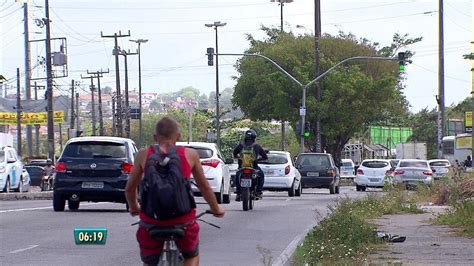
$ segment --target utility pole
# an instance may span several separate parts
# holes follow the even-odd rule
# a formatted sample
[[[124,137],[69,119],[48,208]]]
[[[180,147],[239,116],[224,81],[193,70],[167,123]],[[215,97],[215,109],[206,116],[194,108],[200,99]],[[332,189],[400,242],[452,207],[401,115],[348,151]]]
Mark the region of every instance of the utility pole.
[[[439,62],[438,67],[439,67],[438,72],[438,83],[439,89],[438,93],[439,97],[439,109],[441,117],[440,118],[440,125],[437,126],[442,127],[438,130],[441,134],[438,138],[438,158],[442,158],[442,147],[441,143],[442,139],[445,135],[445,102],[444,79],[444,23],[443,18],[444,20],[444,15],[443,0],[439,0],[439,10],[438,14],[439,16],[439,43],[438,58]]]
[[[213,27],[215,31],[215,43],[216,49],[215,48],[216,75],[216,143],[219,148],[220,148],[220,108],[219,103],[220,99],[219,84],[219,76],[218,49],[218,27],[222,27],[226,25],[228,23],[222,23],[219,21],[217,21],[211,24],[205,24],[206,27]]]
[[[320,0],[315,0],[315,78],[319,76],[320,72],[320,50],[321,28],[321,11]],[[322,152],[321,133],[321,123],[320,116],[318,113],[316,124],[316,152]],[[317,102],[321,103],[321,85],[319,82],[316,86],[316,94]]]
[[[87,69],[87,73],[93,75],[97,78],[98,97],[98,101],[99,129],[99,134],[100,136],[104,136],[104,128],[103,117],[102,100],[101,87],[100,82],[100,78],[104,76],[101,74],[109,73],[109,69],[106,70],[108,71],[104,71],[101,69],[100,71],[90,72]]]
[[[59,128],[59,141],[60,149],[62,152],[63,147],[63,143],[62,128],[62,124],[60,123],[58,124]]]
[[[52,55],[51,50],[51,36],[50,21],[49,4],[49,0],[45,0],[45,14],[46,18],[44,20],[46,27],[46,61],[47,83],[47,109],[48,131],[48,158],[54,161],[55,157],[54,130],[53,104],[53,87],[52,64],[51,59]]]
[[[40,144],[39,139],[39,133],[40,125],[35,125],[35,155],[38,156],[39,156],[39,148]],[[38,100],[38,89],[37,82],[34,83],[35,100]]]
[[[128,79],[128,55],[137,55],[138,53],[139,52],[132,53],[129,51],[122,50],[120,54],[124,56],[125,76],[125,93],[124,97],[125,107],[125,133],[127,138],[130,138],[131,124],[130,126],[131,121],[130,116],[129,92]]]
[[[18,156],[22,157],[22,146],[21,121],[21,112],[22,110],[20,96],[21,98],[20,78],[20,70],[21,69],[17,68],[17,95],[16,99],[17,99],[16,105],[17,117],[17,152]]]
[[[90,79],[91,85],[90,83],[91,97],[91,109],[92,127],[92,135],[95,136],[96,134],[96,121],[95,102],[95,95],[94,80],[94,76],[85,76],[81,75],[81,78],[84,79]]]
[[[114,113],[115,108],[116,104],[116,97],[115,93],[112,93],[112,121],[112,135],[115,136],[116,134],[116,113]]]
[[[145,39],[140,39],[136,40],[129,40],[138,44],[138,54],[139,74],[139,122],[139,132],[138,143],[138,147],[141,147],[142,143],[143,126],[142,125],[142,87],[141,68],[141,43],[145,43],[149,41]]]
[[[117,133],[119,137],[122,137],[123,133],[123,127],[121,113],[122,113],[121,96],[120,82],[119,63],[119,59],[118,57],[120,52],[120,48],[118,45],[118,38],[125,37],[129,37],[130,35],[130,31],[128,31],[128,34],[121,34],[120,30],[119,33],[114,33],[114,35],[104,35],[101,31],[101,37],[104,38],[114,38],[114,47],[113,54],[115,57],[116,84],[117,102],[117,110],[116,114],[121,114],[116,116],[117,122]]]
[[[75,105],[76,109],[76,131],[79,131],[80,129],[80,121],[79,116],[80,118],[79,108],[80,104],[79,103],[79,93],[77,93],[75,94],[76,100],[76,107]],[[77,137],[77,134],[76,135]]]
[[[75,123],[75,115],[76,117],[75,110],[75,104],[74,106],[75,100],[75,87],[74,80],[72,80],[71,85],[71,99],[70,116],[70,129],[74,129]],[[69,135],[70,135],[71,130],[69,130]],[[68,136],[71,138],[72,136]]]
[[[29,27],[28,4],[28,0],[23,4],[24,14],[24,32],[25,66],[25,92],[26,100],[31,100],[31,66],[29,36]],[[27,150],[27,156],[32,158],[32,143],[33,145],[32,136],[32,125],[26,125]]]

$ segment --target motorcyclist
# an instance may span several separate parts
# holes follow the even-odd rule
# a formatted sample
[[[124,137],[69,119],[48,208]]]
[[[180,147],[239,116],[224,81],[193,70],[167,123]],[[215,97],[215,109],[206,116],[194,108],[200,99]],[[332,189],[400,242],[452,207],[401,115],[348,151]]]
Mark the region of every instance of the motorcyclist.
[[[46,164],[45,168],[44,166],[44,171],[46,176],[51,176],[54,172],[55,168],[54,167],[51,159],[47,159]]]
[[[255,159],[253,162],[253,167],[257,172],[257,178],[256,199],[262,199],[262,193],[264,182],[264,173],[258,165],[257,159],[260,155],[262,160],[268,160],[267,154],[263,148],[259,144],[255,143],[257,135],[253,129],[251,129],[246,131],[244,137],[244,141],[237,145],[234,150],[233,153],[234,158],[238,158],[238,167],[239,169],[236,174],[236,183],[235,181],[237,197],[236,195],[236,201],[240,201],[240,196],[241,198],[240,191],[241,190],[240,183],[240,177],[242,173],[242,164],[241,153],[244,147],[252,147],[255,154]]]

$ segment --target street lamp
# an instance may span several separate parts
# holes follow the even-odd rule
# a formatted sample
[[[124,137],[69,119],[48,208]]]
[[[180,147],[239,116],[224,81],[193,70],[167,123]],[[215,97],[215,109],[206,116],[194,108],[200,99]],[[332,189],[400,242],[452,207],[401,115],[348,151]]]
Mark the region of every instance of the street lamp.
[[[220,95],[219,90],[219,82],[218,61],[218,27],[222,27],[226,25],[228,23],[223,23],[219,21],[215,21],[217,22],[205,24],[205,26],[211,28],[213,27],[215,31],[215,40],[216,44],[215,51],[216,56],[215,60],[216,64],[215,63],[216,69],[216,129],[217,127],[216,134],[217,132],[216,139],[216,143],[219,148],[220,148],[220,120],[219,103],[219,99]]]
[[[272,2],[278,2],[280,6],[281,14],[281,32],[285,31],[283,29],[283,8],[285,3],[290,3],[294,1],[292,0],[269,0]]]
[[[138,146],[141,147],[142,143],[142,129],[143,131],[142,122],[142,96],[141,67],[141,43],[145,43],[149,41],[145,39],[139,39],[135,40],[129,40],[138,44],[138,54],[139,74],[139,131]]]

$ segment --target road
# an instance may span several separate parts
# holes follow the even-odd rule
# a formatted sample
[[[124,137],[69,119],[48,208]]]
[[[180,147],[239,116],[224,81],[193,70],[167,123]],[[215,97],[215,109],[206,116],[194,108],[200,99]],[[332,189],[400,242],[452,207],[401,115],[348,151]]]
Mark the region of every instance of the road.
[[[123,204],[105,203],[82,203],[79,211],[53,212],[50,201],[40,200],[32,201],[0,201],[0,265],[141,265],[135,235],[136,228],[130,225],[138,219],[125,212]],[[254,211],[242,212],[241,204],[234,201],[225,207],[227,211],[225,218],[219,219],[209,215],[202,217],[207,221],[217,224],[222,228],[218,229],[202,223],[201,228],[200,248],[202,265],[263,265],[264,259],[276,262],[285,262],[285,256],[290,254],[298,240],[320,219],[319,215],[326,215],[328,205],[333,204],[341,197],[355,198],[364,196],[367,192],[355,192],[355,187],[341,187],[341,195],[330,195],[327,189],[306,189],[302,197],[288,198],[286,193],[266,192],[263,200],[256,202]],[[103,246],[77,246],[74,242],[73,231],[75,227],[104,227],[108,229],[107,243]],[[201,198],[197,198],[199,210],[203,211],[206,206]]]

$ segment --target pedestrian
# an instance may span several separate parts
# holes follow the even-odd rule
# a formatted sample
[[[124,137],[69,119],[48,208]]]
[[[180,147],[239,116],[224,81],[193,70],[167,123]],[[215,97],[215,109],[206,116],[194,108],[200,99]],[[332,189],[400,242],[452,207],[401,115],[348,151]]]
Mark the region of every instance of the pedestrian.
[[[140,215],[140,225],[136,234],[140,249],[141,259],[145,265],[158,265],[165,241],[155,239],[150,236],[147,228],[151,226],[175,227],[185,229],[185,236],[175,241],[177,246],[184,258],[184,265],[199,265],[199,226],[196,221],[196,208],[189,183],[192,174],[204,198],[208,202],[211,212],[217,217],[223,217],[226,211],[218,205],[215,195],[204,174],[198,153],[193,149],[175,145],[181,136],[179,125],[174,119],[165,116],[156,125],[154,139],[158,145],[153,145],[146,149],[142,149],[137,153],[132,171],[126,186],[126,196],[129,207],[129,211],[132,216]],[[163,181],[162,176],[167,174],[166,179],[181,177],[187,181],[186,192],[190,193],[191,199],[182,197],[175,201],[176,205],[170,205],[160,209],[155,206],[163,206],[171,201],[168,197],[175,194],[163,193],[155,193],[164,191],[169,192],[174,188],[160,186]],[[174,213],[180,213],[180,206],[190,206],[189,211],[177,217],[170,216]],[[140,184],[140,205],[137,199],[137,190]],[[171,176],[177,168],[180,173]],[[176,206],[176,209],[170,210],[168,206]],[[174,217],[167,220],[159,217]],[[161,161],[151,161],[160,157]],[[178,182],[174,182],[173,186],[179,186]],[[158,186],[158,190],[152,189]]]

